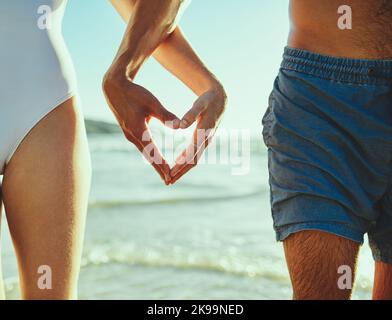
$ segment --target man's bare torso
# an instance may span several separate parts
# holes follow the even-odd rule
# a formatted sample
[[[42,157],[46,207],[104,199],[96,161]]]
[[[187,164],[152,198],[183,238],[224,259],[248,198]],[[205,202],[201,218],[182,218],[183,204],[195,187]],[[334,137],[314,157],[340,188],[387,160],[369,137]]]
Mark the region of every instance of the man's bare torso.
[[[384,59],[392,59],[392,0],[347,0],[343,2],[342,0],[290,0],[291,30],[288,43],[289,46],[328,55],[355,58]],[[352,11],[352,29],[340,29],[338,22],[343,15],[337,11],[343,5],[349,6]]]

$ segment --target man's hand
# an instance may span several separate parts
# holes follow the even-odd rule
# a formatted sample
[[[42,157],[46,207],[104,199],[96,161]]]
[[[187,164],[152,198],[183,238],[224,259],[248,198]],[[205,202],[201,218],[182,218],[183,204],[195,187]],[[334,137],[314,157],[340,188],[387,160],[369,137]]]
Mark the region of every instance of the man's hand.
[[[178,129],[180,125],[180,120],[173,114],[164,108],[160,102],[149,91],[142,87],[125,78],[118,79],[118,77],[107,75],[104,80],[103,84],[103,88],[107,101],[115,116],[127,139],[135,145],[145,157],[153,166],[167,185],[171,182],[170,168],[152,139],[147,124],[152,117],[156,118],[169,127],[174,129]]]
[[[108,102],[127,138],[134,143],[155,168],[167,184],[174,183],[195,165],[212,137],[225,107],[226,97],[224,90],[216,78],[203,63],[184,36],[179,28],[175,28],[179,14],[185,6],[186,0],[143,0],[111,1],[128,25],[125,35],[115,58],[104,80],[104,90]],[[184,117],[181,122],[176,116],[166,110],[149,91],[133,83],[138,71],[151,54],[157,59],[159,63],[191,89],[199,98],[191,109]],[[193,142],[182,154],[171,172],[168,165],[151,139],[147,126],[148,120],[153,116],[164,122],[173,121],[170,127],[176,129],[180,127],[187,128],[197,120],[197,129],[194,135]]]
[[[190,127],[196,120],[197,124],[196,129],[193,135],[192,142],[181,154],[176,160],[176,164],[171,171],[171,183],[172,185],[191,169],[197,165],[198,161],[215,133],[220,119],[224,112],[227,101],[227,98],[223,87],[219,86],[208,91],[199,97],[192,107],[184,116],[181,120],[180,127],[183,129]]]

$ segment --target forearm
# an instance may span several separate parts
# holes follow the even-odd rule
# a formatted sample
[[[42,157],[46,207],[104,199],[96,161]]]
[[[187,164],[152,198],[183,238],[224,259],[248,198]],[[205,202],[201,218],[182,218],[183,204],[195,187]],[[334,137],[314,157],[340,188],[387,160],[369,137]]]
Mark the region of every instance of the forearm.
[[[159,63],[191,89],[198,96],[213,88],[221,88],[220,84],[211,72],[207,68],[200,59],[182,33],[178,26],[170,35],[163,37],[153,52],[150,53],[156,58]],[[116,0],[112,0],[114,7],[126,23],[133,22],[135,12],[136,0],[120,1]],[[186,0],[182,2],[183,6]],[[136,46],[139,44],[134,42]],[[148,57],[144,56],[145,60]]]
[[[173,29],[177,15],[183,2],[182,0],[123,0],[122,2],[128,4],[132,9],[129,14],[128,25],[118,52],[106,76],[124,77],[133,80],[143,63],[168,36]],[[113,4],[117,9],[117,0],[112,0]]]
[[[203,63],[183,34],[178,26],[171,35],[164,40],[154,52],[154,56],[159,63],[191,89],[195,94],[199,96],[211,89],[221,87],[220,83],[216,78]]]

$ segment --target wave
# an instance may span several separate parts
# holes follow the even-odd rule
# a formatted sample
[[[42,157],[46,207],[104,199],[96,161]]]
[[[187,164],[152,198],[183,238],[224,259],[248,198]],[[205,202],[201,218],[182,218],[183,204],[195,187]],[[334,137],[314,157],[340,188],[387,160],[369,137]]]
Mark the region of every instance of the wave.
[[[142,200],[144,199],[107,200],[91,200],[89,204],[89,208],[112,208],[125,206],[160,205],[169,205],[187,203],[213,202],[218,201],[225,201],[243,199],[264,195],[262,194],[268,190],[257,190],[257,191],[244,194],[239,194],[225,195],[213,197],[210,196],[206,197],[192,197],[170,198],[154,199],[150,199]]]
[[[285,265],[284,261],[275,257],[261,256],[249,254],[243,254],[239,247],[238,253],[233,253],[228,249],[224,247],[220,248],[198,248],[183,246],[166,246],[158,247],[155,245],[149,245],[145,243],[127,242],[118,242],[116,243],[95,245],[89,248],[86,246],[82,260],[82,269],[88,269],[91,267],[102,267],[106,266],[110,271],[110,265],[120,265],[142,267],[148,272],[148,268],[165,269],[169,268],[178,271],[214,272],[224,274],[235,277],[240,277],[256,279],[265,279],[275,283],[275,284],[285,286],[290,285],[290,280]],[[366,293],[372,292],[372,279],[366,275],[360,275],[356,281],[355,291]]]
[[[104,151],[108,152],[113,151],[124,151],[128,152],[131,150],[129,142],[124,138],[117,139],[115,144],[113,138],[108,141],[101,141],[102,134],[109,137],[114,134],[122,136],[122,131],[117,124],[100,120],[86,119],[85,121],[87,133],[91,137],[97,135],[101,136],[98,141],[93,140],[92,147],[93,145],[92,151]],[[254,133],[249,136],[250,150],[253,154],[258,154],[265,153],[266,149],[262,141],[261,134],[254,134]],[[217,153],[221,148],[221,144],[225,149],[230,138],[227,134],[222,134],[218,131],[214,140],[218,144]],[[230,147],[231,152],[241,152],[241,147],[236,144]],[[160,136],[165,136],[163,129],[154,127],[154,130],[158,130]],[[173,140],[174,147],[181,142]]]
[[[175,248],[163,251],[162,249],[137,246],[136,244],[122,244],[107,245],[96,247],[92,250],[86,250],[82,260],[82,268],[88,268],[91,266],[101,266],[113,264],[118,264],[134,266],[139,266],[147,268],[169,268],[181,270],[224,273],[232,276],[252,278],[261,278],[269,280],[277,284],[285,285],[289,285],[290,281],[283,261],[268,262],[262,261],[256,257],[232,255],[226,250],[212,251],[207,252],[203,251],[195,252],[190,248],[183,247],[176,252]],[[372,287],[372,282],[370,278],[360,277],[357,281],[359,285],[355,287],[357,291],[370,292]]]
[[[289,280],[283,268],[281,274],[277,269],[272,266],[266,268],[263,264],[251,258],[246,258],[240,262],[238,258],[227,255],[225,257],[222,252],[206,255],[201,252],[198,254],[188,252],[193,251],[185,248],[178,254],[174,250],[163,253],[162,250],[147,248],[144,250],[138,246],[129,244],[127,245],[122,244],[112,246],[106,245],[89,250],[87,249],[82,259],[82,268],[88,268],[91,266],[100,266],[112,264],[118,264],[138,266],[149,268],[170,268],[186,270],[195,270],[215,272],[230,274],[234,276],[238,276],[255,278],[262,277],[276,282],[285,283]]]

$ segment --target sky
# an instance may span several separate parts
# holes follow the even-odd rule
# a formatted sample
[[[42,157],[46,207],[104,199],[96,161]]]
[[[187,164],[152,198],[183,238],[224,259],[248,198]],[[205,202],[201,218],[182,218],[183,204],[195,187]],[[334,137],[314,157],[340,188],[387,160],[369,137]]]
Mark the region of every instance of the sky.
[[[226,129],[250,129],[257,134],[261,132],[261,119],[267,107],[268,96],[277,73],[287,39],[289,25],[288,18],[288,0],[267,1],[263,0],[193,0],[180,21],[180,26],[200,57],[225,86],[229,99],[227,110],[221,124]],[[69,0],[66,14],[64,19],[63,32],[67,44],[74,61],[78,79],[80,97],[86,118],[110,121],[115,122],[114,118],[105,101],[101,88],[102,77],[112,61],[122,39],[126,26],[108,0]],[[177,79],[161,67],[152,57],[141,69],[136,79],[137,83],[146,87],[169,109],[180,117],[191,107],[196,97]]]

